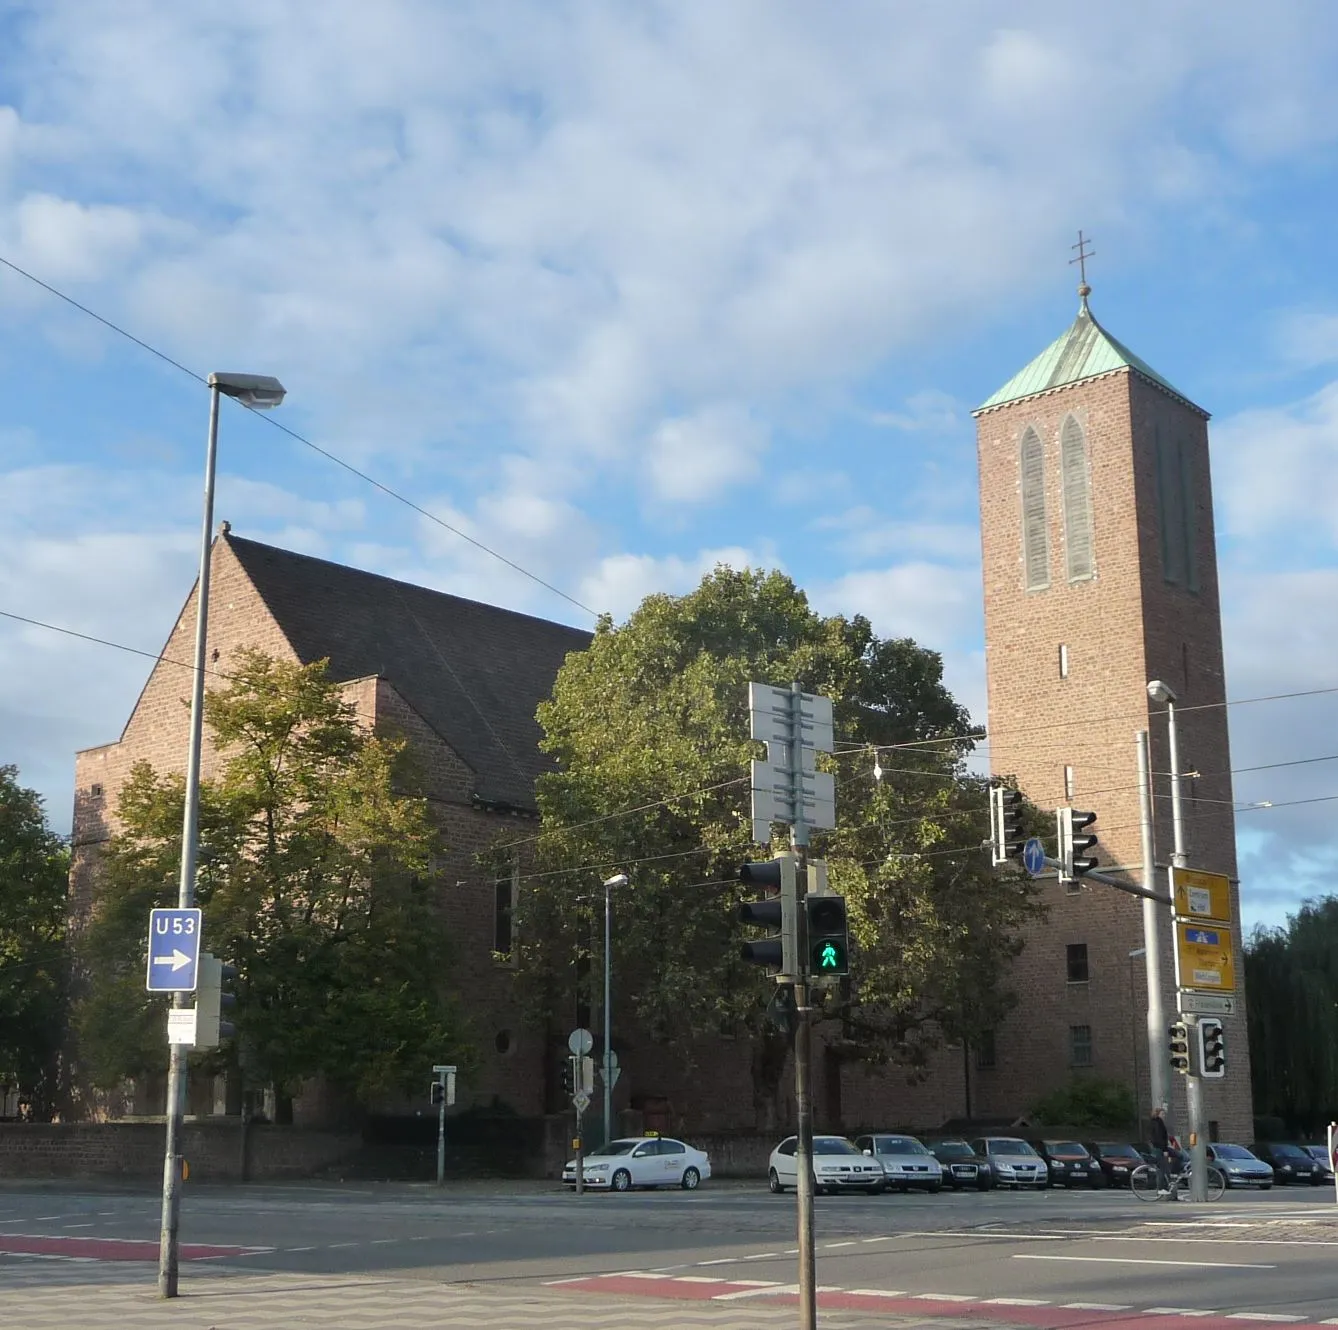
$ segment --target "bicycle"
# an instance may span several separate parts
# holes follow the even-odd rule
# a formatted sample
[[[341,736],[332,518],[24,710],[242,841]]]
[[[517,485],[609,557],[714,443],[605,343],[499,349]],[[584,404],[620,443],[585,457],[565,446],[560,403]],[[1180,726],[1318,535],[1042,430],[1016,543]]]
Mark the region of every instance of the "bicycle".
[[[1166,1186],[1162,1185],[1163,1171],[1153,1164],[1145,1163],[1134,1169],[1130,1179],[1131,1190],[1141,1200],[1150,1202],[1165,1198],[1170,1199],[1179,1191],[1188,1191],[1192,1164],[1187,1161],[1179,1170],[1171,1172]],[[1206,1176],[1206,1200],[1216,1201],[1225,1193],[1227,1185],[1225,1175],[1214,1165],[1208,1164]]]

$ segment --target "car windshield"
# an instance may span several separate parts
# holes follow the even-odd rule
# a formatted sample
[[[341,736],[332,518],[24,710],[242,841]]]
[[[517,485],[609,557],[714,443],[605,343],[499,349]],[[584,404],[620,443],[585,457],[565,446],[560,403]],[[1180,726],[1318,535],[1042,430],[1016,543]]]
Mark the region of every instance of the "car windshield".
[[[1328,1157],[1328,1152],[1326,1147],[1318,1144],[1303,1147],[1305,1153],[1314,1159],[1322,1161],[1327,1161]]]
[[[629,1154],[635,1147],[642,1143],[640,1139],[621,1139],[614,1140],[588,1152],[587,1157],[600,1156],[616,1156]]]
[[[1035,1150],[1026,1142],[1021,1140],[1003,1139],[987,1141],[987,1149],[990,1154],[1013,1156],[1035,1156]]]
[[[1108,1158],[1116,1158],[1135,1159],[1140,1157],[1137,1152],[1132,1146],[1116,1144],[1103,1144],[1095,1146],[1101,1157]]]
[[[938,1143],[932,1148],[937,1155],[949,1158],[974,1159],[974,1153],[965,1142],[951,1141]]]
[[[1045,1141],[1046,1147],[1051,1153],[1062,1156],[1086,1156],[1088,1152],[1080,1143],[1069,1141]]]
[[[842,1138],[824,1137],[814,1137],[813,1149],[814,1155],[857,1155],[861,1153],[848,1141]]]
[[[1294,1158],[1306,1158],[1305,1152],[1298,1146],[1290,1144],[1276,1144],[1269,1147],[1273,1153],[1283,1157]]]
[[[1248,1150],[1241,1146],[1229,1144],[1218,1144],[1213,1147],[1216,1154],[1220,1158],[1251,1161],[1255,1158]]]
[[[930,1152],[918,1141],[912,1138],[890,1136],[874,1138],[876,1153],[882,1155],[926,1155]]]

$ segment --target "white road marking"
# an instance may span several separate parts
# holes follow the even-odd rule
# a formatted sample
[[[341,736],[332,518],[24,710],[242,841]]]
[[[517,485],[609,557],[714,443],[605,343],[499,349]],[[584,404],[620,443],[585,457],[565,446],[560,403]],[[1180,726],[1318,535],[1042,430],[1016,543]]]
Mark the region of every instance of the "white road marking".
[[[828,1250],[853,1246],[858,1244],[856,1240],[848,1240],[850,1241],[832,1242],[823,1244],[823,1248]]]
[[[1158,1307],[1145,1308],[1141,1314],[1146,1315],[1170,1315],[1192,1317],[1202,1317],[1214,1314],[1210,1311],[1177,1307]]]
[[[61,1225],[65,1229],[73,1229],[90,1228],[95,1226],[92,1222],[86,1223],[69,1223]]]
[[[888,1235],[884,1236],[872,1237],[859,1240],[864,1244],[868,1244],[885,1241],[892,1240],[892,1235]]]
[[[1239,1313],[1226,1313],[1226,1319],[1269,1322],[1298,1322],[1305,1319],[1302,1315],[1243,1312]]]
[[[1047,1306],[1051,1303],[1047,1300],[1007,1297],[997,1297],[983,1300],[985,1305],[1015,1306],[1023,1307],[1038,1306]]]
[[[698,1267],[703,1267],[735,1263],[738,1258],[732,1257],[728,1258],[719,1258],[702,1261],[695,1263]]]
[[[281,1249],[286,1253],[308,1252],[315,1250],[315,1246],[301,1246],[284,1249]]]
[[[976,1300],[973,1295],[963,1295],[940,1293],[924,1293],[912,1295],[913,1299],[940,1302],[967,1302]]]
[[[1015,1253],[1013,1259],[1100,1263],[1151,1265],[1199,1268],[1276,1269],[1276,1264],[1214,1262],[1141,1258],[1131,1258]]]
[[[684,1282],[700,1284],[718,1284],[732,1282],[715,1277],[685,1275],[676,1277],[674,1282]]]
[[[1086,1302],[1071,1302],[1064,1304],[1059,1304],[1061,1309],[1072,1310],[1117,1311],[1132,1310],[1132,1304],[1117,1304]]]
[[[764,1252],[760,1253],[755,1253],[744,1256],[742,1260],[749,1261],[775,1258],[785,1253],[779,1252]]]
[[[733,1292],[713,1295],[711,1300],[718,1301],[737,1300],[762,1296],[772,1296],[792,1294],[799,1294],[798,1284],[773,1284],[764,1286],[758,1283],[753,1287],[746,1288]],[[741,1283],[745,1281],[733,1281]]]
[[[909,1295],[904,1291],[898,1291],[878,1289],[851,1289],[845,1291],[851,1295],[884,1298],[905,1298]]]
[[[358,1242],[351,1241],[349,1242],[343,1242],[327,1244],[328,1249],[351,1248],[362,1244]]]

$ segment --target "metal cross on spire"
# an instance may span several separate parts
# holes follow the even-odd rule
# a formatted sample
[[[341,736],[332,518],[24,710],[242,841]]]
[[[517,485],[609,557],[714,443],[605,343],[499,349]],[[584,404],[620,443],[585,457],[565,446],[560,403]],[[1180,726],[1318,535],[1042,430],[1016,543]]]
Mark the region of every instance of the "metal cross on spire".
[[[1069,261],[1070,265],[1077,263],[1080,267],[1080,280],[1079,295],[1085,299],[1090,293],[1090,287],[1087,282],[1085,270],[1086,258],[1095,257],[1095,252],[1088,250],[1087,246],[1091,243],[1090,238],[1085,237],[1081,228],[1078,233],[1078,243],[1070,248],[1077,251],[1077,256]]]

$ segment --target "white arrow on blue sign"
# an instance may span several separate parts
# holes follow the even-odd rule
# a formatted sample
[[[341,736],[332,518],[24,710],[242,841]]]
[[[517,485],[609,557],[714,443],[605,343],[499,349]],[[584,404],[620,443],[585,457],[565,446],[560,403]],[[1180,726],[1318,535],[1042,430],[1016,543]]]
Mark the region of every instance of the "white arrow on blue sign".
[[[149,992],[192,992],[196,990],[199,955],[201,946],[201,910],[197,908],[159,908],[150,911],[146,988]]]
[[[1039,838],[1031,837],[1025,843],[1023,849],[1023,865],[1032,877],[1039,876],[1045,869],[1045,853],[1043,843]]]

